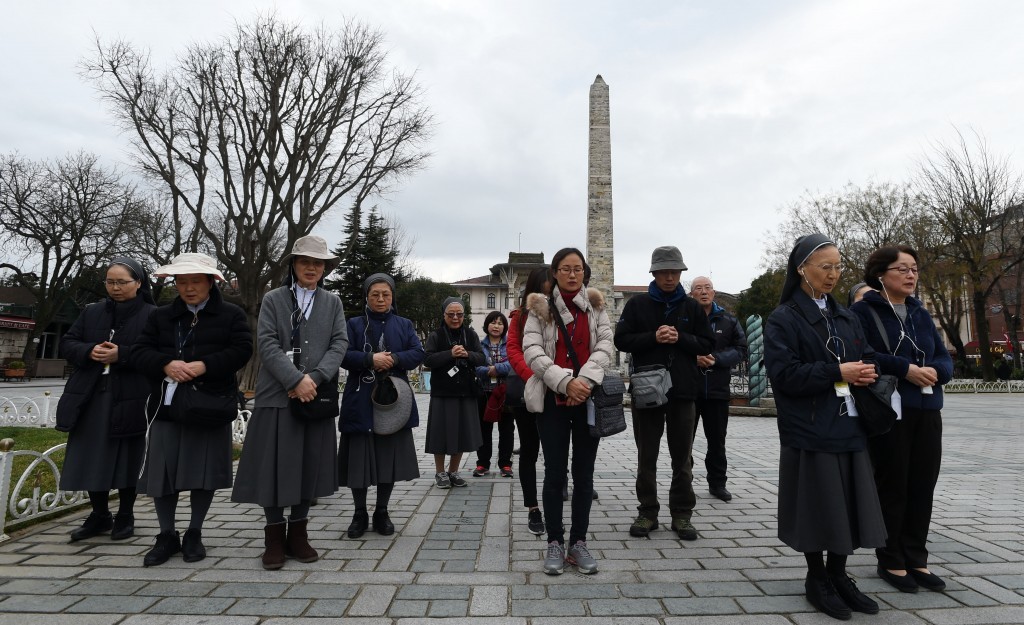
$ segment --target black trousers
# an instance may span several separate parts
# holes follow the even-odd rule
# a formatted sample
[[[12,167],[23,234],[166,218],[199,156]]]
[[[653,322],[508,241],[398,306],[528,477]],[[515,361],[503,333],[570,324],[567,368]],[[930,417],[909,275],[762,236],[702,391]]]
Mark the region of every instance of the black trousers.
[[[920,410],[904,408],[902,417],[886,435],[868,438],[868,447],[874,469],[874,476],[888,537],[884,548],[875,550],[879,566],[892,570],[927,567],[928,559],[927,542],[933,503],[933,495],[940,469],[942,429],[940,410]]]
[[[657,493],[657,467],[662,435],[666,433],[669,452],[671,457],[672,477],[669,493],[669,508],[672,518],[690,519],[696,500],[692,484],[692,461],[691,457],[695,415],[694,401],[673,398],[663,407],[633,410],[633,431],[638,450],[638,469],[636,483],[636,492],[639,503],[638,509],[640,516],[657,521],[660,508]]]
[[[537,415],[531,413],[524,407],[517,407],[512,410],[519,435],[520,447],[518,472],[524,503],[527,508],[538,507],[537,477],[536,464],[539,456],[540,442],[537,423]]]
[[[510,409],[504,408],[498,423],[498,448],[497,467],[511,466],[515,432],[515,419]],[[490,469],[493,450],[493,429],[494,423],[484,421],[483,416],[489,394],[484,394],[479,403],[479,408],[482,443],[477,452],[477,466],[481,466],[486,469]]]
[[[698,398],[695,402],[695,412],[694,435],[696,435],[698,424],[702,423],[707,445],[707,451],[705,459],[707,482],[710,487],[725,487],[727,480],[727,463],[725,443],[726,439],[729,413],[729,399],[702,399]]]
[[[569,464],[570,442],[572,446],[572,462],[571,469],[573,484],[569,545],[581,540],[586,541],[592,504],[593,483],[596,455],[600,439],[590,435],[586,405],[572,406],[556,405],[553,392],[548,391],[545,397],[544,411],[537,418],[539,436],[545,459],[545,473],[543,487],[543,509],[549,542],[564,543],[562,491],[566,483]]]

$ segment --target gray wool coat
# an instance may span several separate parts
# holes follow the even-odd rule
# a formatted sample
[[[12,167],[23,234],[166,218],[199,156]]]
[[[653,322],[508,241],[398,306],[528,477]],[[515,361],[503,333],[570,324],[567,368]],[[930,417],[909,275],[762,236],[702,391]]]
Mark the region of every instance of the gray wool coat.
[[[295,367],[291,354],[292,312],[294,306],[291,291],[286,285],[272,290],[264,296],[257,326],[257,348],[261,361],[255,392],[255,407],[287,408],[289,399],[286,393],[300,382],[304,374]],[[318,287],[309,317],[301,326],[301,363],[317,385],[336,376],[348,346],[346,323],[342,303],[337,295]]]

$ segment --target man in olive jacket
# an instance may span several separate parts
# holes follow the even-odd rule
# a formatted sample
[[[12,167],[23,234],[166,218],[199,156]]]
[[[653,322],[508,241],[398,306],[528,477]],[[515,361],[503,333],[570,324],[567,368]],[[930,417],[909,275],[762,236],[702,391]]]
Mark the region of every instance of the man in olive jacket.
[[[629,529],[632,536],[644,537],[658,527],[657,462],[662,435],[666,430],[672,468],[669,502],[673,529],[683,540],[695,540],[698,536],[691,519],[696,498],[692,486],[691,454],[695,419],[695,402],[700,375],[696,357],[712,352],[714,341],[708,320],[697,301],[688,296],[679,282],[681,272],[687,268],[677,247],[667,246],[654,249],[650,270],[654,277],[647,294],[636,295],[626,303],[616,328],[614,343],[619,350],[630,353],[633,368],[659,364],[669,369],[672,385],[665,406],[632,410],[634,434],[638,449],[638,473],[636,483],[639,515]]]

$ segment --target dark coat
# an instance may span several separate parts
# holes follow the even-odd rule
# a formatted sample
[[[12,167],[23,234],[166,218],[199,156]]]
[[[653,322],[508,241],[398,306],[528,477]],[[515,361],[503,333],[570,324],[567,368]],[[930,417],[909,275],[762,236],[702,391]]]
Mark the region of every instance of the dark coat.
[[[486,361],[479,338],[473,329],[464,323],[460,330],[452,331],[443,325],[430,334],[424,347],[426,354],[423,364],[431,370],[431,397],[478,397],[480,392],[475,373],[475,367],[484,365]],[[457,359],[452,356],[451,349],[455,344],[464,345],[470,357]],[[449,375],[453,367],[457,367],[457,374]]]
[[[859,317],[867,339],[876,352],[876,359],[882,373],[894,375],[899,379],[898,389],[903,407],[928,410],[940,410],[943,406],[942,385],[950,381],[953,374],[952,358],[944,345],[932,318],[917,298],[907,297],[907,321],[902,323],[888,302],[877,291],[870,291],[851,308]],[[921,394],[921,388],[905,379],[911,364],[933,367],[937,373],[938,381],[930,395]],[[877,312],[887,335],[889,348],[896,349],[895,355],[886,346],[874,317],[871,313],[872,309]],[[900,342],[900,335],[905,325],[907,338]],[[914,343],[924,353],[919,353],[913,348]]]
[[[698,396],[703,399],[729,400],[731,395],[730,391],[731,369],[745,359],[747,354],[747,344],[744,331],[738,320],[712,301],[712,310],[708,316],[715,342],[712,354],[716,363],[709,369],[701,368],[702,378],[699,388]]]
[[[372,360],[373,351],[363,351],[369,345],[374,351],[383,332],[385,346],[395,360],[395,365],[390,371],[391,376],[407,380],[407,372],[419,366],[424,360],[424,349],[411,321],[390,312],[383,321],[371,318],[367,329],[367,316],[349,318],[347,323],[348,349],[341,364],[349,373],[343,394],[340,419],[338,426],[341,433],[370,433],[373,427],[373,412],[371,398],[373,383],[363,380],[373,375]],[[419,425],[417,405],[413,402],[411,415],[404,429],[410,429]]]
[[[202,361],[208,371],[189,383],[217,392],[232,391],[237,392],[238,386],[236,373],[246,365],[253,351],[252,334],[244,311],[239,307],[223,300],[217,287],[210,290],[210,297],[205,307],[198,312],[198,322],[189,334],[193,315],[180,297],[152,313],[136,346],[136,364],[149,380],[152,393],[150,397],[148,413],[162,419],[166,417],[161,392],[165,375],[163,368],[173,360]],[[180,350],[177,342],[186,339]]]
[[[840,361],[825,348],[826,320],[816,303],[800,289],[772,312],[767,321],[764,332],[765,365],[772,387],[777,407],[781,445],[801,449],[835,453],[865,449],[866,438],[856,418],[839,414],[846,401],[836,395],[835,383],[841,382]],[[843,363],[874,359],[876,353],[866,341],[857,316],[841,306],[829,294],[827,302],[836,335],[840,338],[846,350],[839,350]]]
[[[639,294],[628,300],[616,326],[614,336],[614,344],[619,350],[631,353],[631,363],[634,368],[655,364],[668,365],[671,356],[670,374],[672,385],[669,397],[692,401],[697,397],[700,374],[696,362],[696,356],[712,353],[714,339],[708,319],[697,301],[687,295],[667,319],[666,317],[667,304],[655,300],[648,294]],[[673,325],[679,333],[679,340],[674,344],[663,344],[656,341],[656,329],[662,325]]]
[[[150,387],[145,375],[138,370],[135,354],[135,344],[155,306],[147,303],[140,296],[128,302],[118,304],[111,299],[88,305],[60,341],[60,353],[75,368],[66,385],[57,407],[55,429],[66,432],[74,429],[81,411],[87,404],[97,386],[106,383],[113,394],[113,402],[109,435],[114,438],[145,434],[146,429],[145,404]],[[118,361],[110,366],[110,374],[103,375],[104,365],[91,359],[89,355],[95,346],[108,340],[118,346]]]

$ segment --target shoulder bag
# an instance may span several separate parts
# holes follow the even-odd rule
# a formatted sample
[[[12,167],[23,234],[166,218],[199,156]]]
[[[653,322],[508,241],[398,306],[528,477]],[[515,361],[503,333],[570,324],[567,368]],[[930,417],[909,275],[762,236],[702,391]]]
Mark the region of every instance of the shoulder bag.
[[[588,404],[588,414],[593,409],[593,419],[590,425],[590,432],[593,437],[607,437],[621,432],[626,429],[623,401],[625,386],[620,373],[605,368],[602,384],[593,387]],[[581,366],[564,323],[555,306],[553,299],[549,297],[549,304],[552,314],[565,338],[568,355],[575,368],[574,375],[578,376]]]
[[[314,399],[308,402],[303,402],[295,398],[289,398],[289,407],[292,415],[301,420],[310,420],[332,419],[339,416],[340,406],[339,377],[337,373],[333,377],[319,384]],[[292,335],[292,353],[293,363],[299,371],[303,371],[301,363],[301,339],[301,320],[294,324]]]
[[[862,428],[867,436],[872,437],[881,435],[889,432],[897,420],[898,416],[892,405],[894,395],[897,385],[897,379],[894,375],[883,374],[878,377],[875,382],[867,386],[859,386],[849,385],[860,417],[859,420]]]
[[[200,383],[183,383],[176,386],[168,412],[169,420],[186,424],[212,428],[225,425],[234,421],[238,415],[238,395],[236,389],[228,388],[216,391],[209,391]]]
[[[637,367],[629,378],[629,389],[633,407],[644,409],[663,406],[668,403],[668,393],[672,387],[670,372],[672,357],[670,357],[668,366],[659,364]]]

